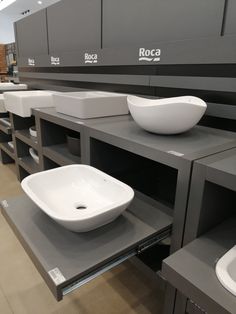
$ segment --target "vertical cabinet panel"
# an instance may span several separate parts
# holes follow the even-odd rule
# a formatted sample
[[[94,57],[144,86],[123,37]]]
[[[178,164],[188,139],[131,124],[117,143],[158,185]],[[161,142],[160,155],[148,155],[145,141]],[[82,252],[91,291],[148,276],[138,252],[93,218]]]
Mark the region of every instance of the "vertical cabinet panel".
[[[101,48],[101,0],[65,0],[51,6],[47,9],[48,23],[49,49],[50,53],[56,52],[70,52],[85,48]]]
[[[227,8],[225,24],[225,30],[224,35],[236,34],[236,1],[234,0],[228,0],[228,4]]]
[[[223,15],[224,4],[223,0],[157,0],[103,0],[103,47],[113,47],[144,44],[142,43],[174,40],[200,38],[199,37],[217,36],[220,35]]]
[[[41,10],[15,23],[16,29],[18,48],[18,52],[20,57],[34,56],[48,53],[47,27],[46,16],[46,10]]]

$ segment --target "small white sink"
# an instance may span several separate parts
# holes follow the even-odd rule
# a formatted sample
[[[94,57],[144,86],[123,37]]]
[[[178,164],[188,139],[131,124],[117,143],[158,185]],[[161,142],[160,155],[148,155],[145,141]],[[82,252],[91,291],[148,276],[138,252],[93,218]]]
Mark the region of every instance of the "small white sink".
[[[31,115],[31,109],[34,108],[51,107],[53,106],[52,95],[54,92],[50,91],[17,91],[15,92],[6,92],[4,93],[5,105],[6,110],[22,117],[30,117]]]
[[[223,286],[230,292],[234,295],[236,296],[236,246],[235,246],[220,258],[216,265],[216,273],[217,277]]]
[[[26,84],[21,84],[5,83],[0,83],[0,91],[2,90],[6,91],[10,90],[8,91],[13,90],[27,90],[27,88],[28,88]]]
[[[2,113],[6,112],[6,110],[4,102],[4,95],[2,94],[0,94],[0,113]]]
[[[134,196],[134,191],[127,185],[100,171],[90,166],[84,165],[70,165],[34,174],[27,177],[21,183],[23,189],[30,198],[49,216],[58,223],[70,230],[77,232],[84,232],[95,229],[112,221],[116,218],[128,207]]]
[[[130,112],[133,118],[139,126],[146,130],[154,133],[163,134],[176,134],[184,132],[190,129],[197,124],[205,112],[207,106],[205,102],[201,99],[193,96],[186,96],[169,98],[157,99],[150,99],[134,96],[128,96],[127,100]]]
[[[128,114],[127,95],[122,94],[105,92],[93,91],[87,92],[78,92],[60,93],[53,95],[54,104],[58,112],[75,117],[83,119],[110,116],[121,115]]]

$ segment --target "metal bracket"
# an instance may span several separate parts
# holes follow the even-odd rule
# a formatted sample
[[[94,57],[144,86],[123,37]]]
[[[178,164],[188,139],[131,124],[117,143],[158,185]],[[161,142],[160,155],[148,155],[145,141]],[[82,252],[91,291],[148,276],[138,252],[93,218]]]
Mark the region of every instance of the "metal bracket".
[[[137,250],[137,254],[139,254],[146,250],[147,249],[157,244],[163,240],[170,235],[171,230],[170,229],[160,234],[155,237],[148,240],[140,245],[139,246]]]

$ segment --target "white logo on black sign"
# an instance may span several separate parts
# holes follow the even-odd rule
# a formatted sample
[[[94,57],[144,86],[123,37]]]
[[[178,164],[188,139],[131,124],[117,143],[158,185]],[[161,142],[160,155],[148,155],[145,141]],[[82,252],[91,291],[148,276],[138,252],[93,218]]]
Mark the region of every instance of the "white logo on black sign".
[[[155,62],[159,62],[160,60],[161,53],[161,49],[151,49],[139,48],[139,61]]]
[[[85,63],[92,63],[90,64],[94,63],[97,63],[98,61],[98,55],[96,54],[85,53],[84,56]]]
[[[51,65],[60,65],[60,58],[59,57],[55,57],[51,56]]]
[[[35,66],[35,59],[29,58],[28,59],[28,65],[31,66]]]

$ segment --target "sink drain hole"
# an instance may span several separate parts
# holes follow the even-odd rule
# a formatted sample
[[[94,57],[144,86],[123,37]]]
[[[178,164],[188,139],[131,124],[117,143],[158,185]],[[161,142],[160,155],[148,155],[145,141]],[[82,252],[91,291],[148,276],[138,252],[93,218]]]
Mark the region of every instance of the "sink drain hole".
[[[87,206],[80,204],[81,205],[76,205],[76,209],[79,210],[83,210],[87,209]]]

